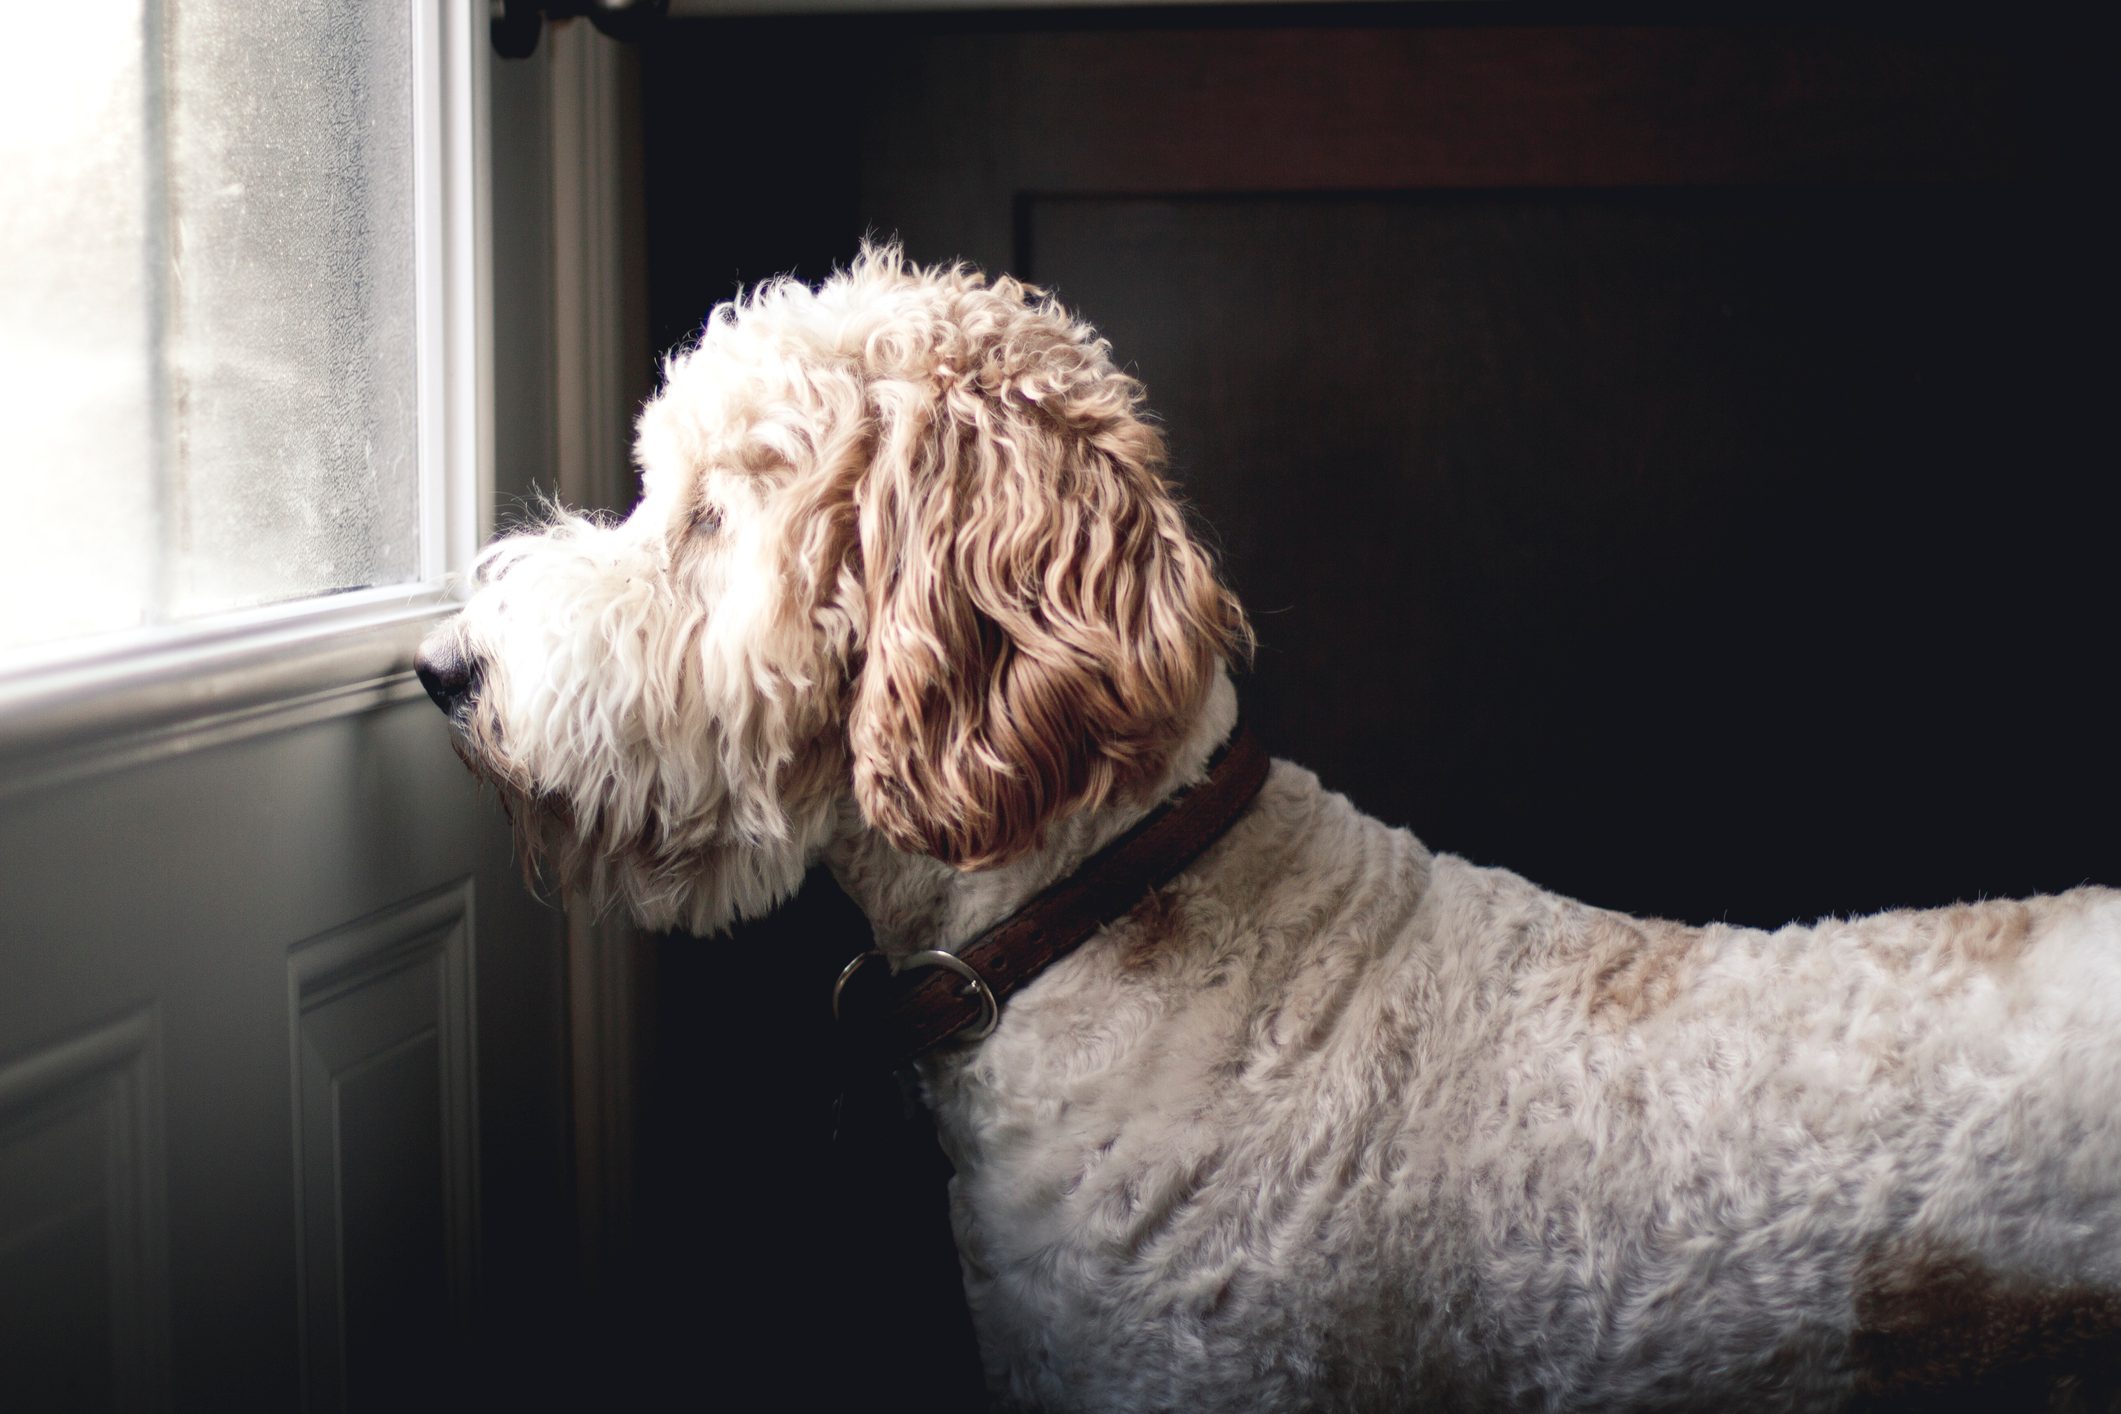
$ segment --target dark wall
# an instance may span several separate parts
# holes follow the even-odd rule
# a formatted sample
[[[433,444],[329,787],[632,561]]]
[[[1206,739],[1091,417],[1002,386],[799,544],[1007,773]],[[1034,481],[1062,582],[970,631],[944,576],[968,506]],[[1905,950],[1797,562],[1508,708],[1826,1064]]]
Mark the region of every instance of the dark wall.
[[[1931,25],[1482,24],[1430,7],[1098,18],[678,25],[649,62],[651,277],[657,340],[674,344],[741,281],[844,262],[863,232],[902,233],[917,259],[969,258],[1046,282],[1108,334],[1167,422],[1176,469],[1256,618],[1264,648],[1244,694],[1272,747],[1426,840],[1596,902],[1650,914],[1756,922],[2061,887],[2110,874],[2121,825],[2098,805],[2121,771],[2097,677],[2116,603],[2107,561],[2116,521],[2104,405],[2112,227],[2089,194],[2093,132],[2064,42]]]
[[[1036,201],[1038,272],[1090,311],[1151,380],[1186,483],[1257,620],[1263,647],[1245,694],[1268,739],[1371,810],[1445,847],[1603,905],[1686,918],[1751,922],[2065,887],[2113,871],[2114,822],[2079,792],[2118,774],[2105,694],[2068,665],[2086,662],[2113,610],[2111,498],[2085,465],[2097,403],[2086,370],[2042,356],[2058,325],[2010,204],[1949,188],[1863,188],[1790,193],[1755,188]],[[1970,282],[1963,272],[2013,250],[2014,277]],[[1309,252],[1331,252],[1335,270],[1307,272]]]
[[[1857,23],[1621,23],[1427,7],[675,24],[647,63],[651,300],[658,344],[675,344],[739,284],[788,270],[815,280],[871,232],[902,235],[916,259],[967,258],[1047,283],[1107,333],[1166,421],[1176,472],[1256,621],[1263,649],[1239,690],[1270,747],[1424,840],[1596,903],[1647,914],[1756,923],[2121,880],[2121,748],[2111,727],[2116,501],[2109,429],[2114,228],[2093,190],[2111,117],[2082,41],[1868,15]],[[817,889],[745,946],[674,944],[664,948],[665,1080],[814,1066],[831,953],[859,925]],[[789,1100],[813,1075],[749,1092],[737,1122],[715,1121],[758,1183],[807,1202],[815,1163],[761,1158],[808,1142]],[[733,967],[751,988],[786,987],[792,1014],[704,1034],[690,1024]],[[761,1248],[747,1272],[774,1309],[801,1310],[807,1282]]]

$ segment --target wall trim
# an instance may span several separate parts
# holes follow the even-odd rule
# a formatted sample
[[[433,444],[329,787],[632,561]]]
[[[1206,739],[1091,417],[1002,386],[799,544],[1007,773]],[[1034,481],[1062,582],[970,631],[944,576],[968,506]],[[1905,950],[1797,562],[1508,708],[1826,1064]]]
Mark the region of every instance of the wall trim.
[[[640,188],[638,56],[632,47],[606,40],[585,22],[552,26],[548,54],[553,260],[553,417],[559,494],[569,505],[624,512],[636,497],[631,454],[633,416],[648,374],[644,216]],[[639,965],[645,952],[636,929],[618,916],[598,916],[578,901],[567,908],[567,972],[578,1229],[583,1266],[593,1279],[607,1271],[628,1246],[634,1198],[635,1123],[641,1083],[639,1019],[647,980]]]
[[[421,691],[409,667],[415,647],[430,627],[457,610],[456,598],[439,591],[393,591],[345,597],[327,610],[253,619],[222,632],[190,634],[159,645],[114,650],[65,666],[0,681],[0,798],[417,697]]]
[[[629,47],[605,39],[584,22],[553,26],[548,66],[553,258],[553,402],[559,494],[570,505],[624,512],[635,499],[631,460],[632,423],[646,361],[646,322],[637,140],[639,98],[638,55]]]
[[[288,954],[287,984],[298,1304],[304,1407],[315,1412],[347,1406],[344,1246],[346,1214],[341,1207],[340,1084],[412,1043],[435,1042],[440,1091],[443,1237],[450,1307],[458,1323],[469,1323],[478,1285],[480,1205],[473,880],[464,878],[295,945]],[[389,1014],[387,983],[404,972],[432,968],[433,1004]],[[337,1019],[342,1025],[324,1032],[319,1018]]]
[[[167,1409],[170,1396],[168,1259],[161,1026],[158,1008],[149,1005],[0,1063],[0,1155],[17,1146],[35,1146],[39,1133],[85,1111],[101,1110],[102,1172],[79,1174],[85,1193],[93,1193],[107,1215],[111,1395],[117,1410]],[[11,1236],[0,1224],[0,1240]]]

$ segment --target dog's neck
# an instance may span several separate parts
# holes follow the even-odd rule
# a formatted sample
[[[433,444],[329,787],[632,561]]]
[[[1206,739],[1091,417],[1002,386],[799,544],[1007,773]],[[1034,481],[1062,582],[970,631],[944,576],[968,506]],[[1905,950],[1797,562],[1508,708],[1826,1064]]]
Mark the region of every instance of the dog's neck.
[[[932,858],[899,851],[861,821],[850,800],[844,807],[844,826],[826,852],[825,861],[843,890],[869,918],[877,947],[894,960],[928,948],[953,952],[1049,886],[1074,872],[1091,856],[1179,790],[1204,778],[1210,757],[1231,735],[1238,715],[1234,689],[1226,673],[1219,675],[1160,783],[1142,799],[1077,814],[1051,825],[1040,849],[994,869],[963,872]]]

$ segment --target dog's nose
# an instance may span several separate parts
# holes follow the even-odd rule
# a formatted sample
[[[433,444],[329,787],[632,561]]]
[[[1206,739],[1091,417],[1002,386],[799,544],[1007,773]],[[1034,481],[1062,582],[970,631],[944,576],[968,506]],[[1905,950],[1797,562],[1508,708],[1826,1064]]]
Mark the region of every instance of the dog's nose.
[[[441,710],[453,716],[470,698],[476,686],[476,670],[471,660],[446,641],[431,640],[422,644],[415,657],[416,674],[430,697]]]

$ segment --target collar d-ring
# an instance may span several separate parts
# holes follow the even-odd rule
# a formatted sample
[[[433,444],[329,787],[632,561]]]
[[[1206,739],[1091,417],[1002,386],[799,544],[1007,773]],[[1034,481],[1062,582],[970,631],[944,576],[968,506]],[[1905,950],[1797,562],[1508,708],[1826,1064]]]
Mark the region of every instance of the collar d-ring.
[[[984,978],[969,963],[951,953],[930,949],[911,954],[893,969],[894,974],[939,967],[964,979],[963,996],[978,998],[982,1013],[978,1021],[960,1030],[952,1039],[968,1042],[983,1040],[994,1031],[999,1022],[1000,1008],[998,999]],[[880,950],[872,948],[856,955],[843,967],[834,983],[831,1000],[834,1023],[840,1021],[842,993],[851,978],[872,959],[889,960]]]
[[[855,955],[843,966],[834,983],[831,994],[831,1009],[834,1023],[840,1022],[842,995],[847,984],[858,971],[872,959],[889,961],[879,949],[871,948]]]
[[[970,1042],[986,1039],[998,1025],[1000,1009],[997,997],[981,974],[962,958],[941,950],[925,950],[912,955],[899,965],[900,972],[938,967],[956,974],[967,982],[961,995],[978,998],[982,1008],[982,1015],[979,1021],[959,1031],[954,1039]]]

